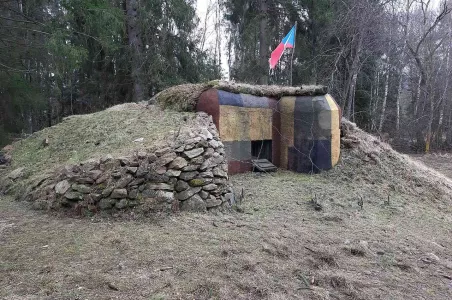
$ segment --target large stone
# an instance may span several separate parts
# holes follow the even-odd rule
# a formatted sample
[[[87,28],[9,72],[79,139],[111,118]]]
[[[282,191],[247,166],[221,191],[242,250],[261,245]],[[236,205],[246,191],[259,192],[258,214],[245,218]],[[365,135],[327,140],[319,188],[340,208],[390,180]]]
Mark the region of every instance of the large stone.
[[[127,175],[121,178],[116,184],[116,188],[119,189],[125,188],[128,184],[132,182],[134,178],[131,175],[127,174]]]
[[[200,197],[203,199],[206,199],[211,195],[207,192],[202,190],[202,191],[199,192]]]
[[[178,177],[181,173],[181,171],[179,170],[170,169],[164,174],[170,177]]]
[[[93,184],[95,181],[90,177],[81,177],[77,179],[76,178],[77,183],[82,184]]]
[[[187,166],[183,168],[182,167],[182,171],[187,172],[192,171],[196,171],[199,167],[201,165],[195,164],[197,165],[192,164]]]
[[[159,174],[155,172],[151,171],[148,175],[147,173],[146,179],[151,182],[157,183],[161,183],[168,182],[169,180],[169,176],[163,174]]]
[[[128,173],[133,174],[135,174],[137,172],[138,168],[139,167],[127,167],[126,169]]]
[[[132,189],[134,190],[129,191],[128,196],[129,199],[136,199],[138,196],[138,190],[136,189]]]
[[[158,166],[164,166],[168,164],[174,160],[177,156],[175,152],[170,152],[160,157],[155,163]]]
[[[150,155],[149,153],[148,160],[151,164],[152,163],[155,162],[158,158],[156,154],[152,153]]]
[[[101,199],[99,203],[99,208],[102,210],[110,209],[111,208],[115,205],[116,201],[116,200],[108,198],[103,198],[105,199]]]
[[[205,199],[206,207],[209,208],[216,207],[221,205],[223,201],[211,195],[206,201]]]
[[[188,165],[188,163],[185,158],[178,156],[180,157],[177,157],[170,163],[169,168],[172,169],[180,170],[181,169]]]
[[[106,197],[110,196],[110,195],[112,192],[114,188],[115,187],[108,187],[104,189],[101,194],[102,196],[102,197],[106,198]]]
[[[200,175],[201,177],[208,178],[213,178],[214,176],[214,174],[210,171],[204,171],[206,172],[201,172]]]
[[[111,194],[110,197],[114,199],[119,199],[128,197],[127,196],[127,190],[125,189],[114,189]]]
[[[156,190],[150,189],[144,189],[141,194],[143,198],[154,198],[156,196],[157,192]]]
[[[179,200],[185,200],[191,197],[199,192],[203,188],[199,187],[193,187],[195,188],[190,188],[177,194],[176,197]]]
[[[143,178],[139,178],[135,179],[127,185],[132,186],[137,186],[143,183],[144,183],[145,179]]]
[[[192,164],[200,165],[206,160],[201,156],[199,156],[194,158],[189,162]]]
[[[212,170],[214,176],[218,177],[227,178],[228,178],[228,174],[224,171],[217,167]]]
[[[184,153],[188,158],[192,159],[199,156],[200,155],[204,152],[204,148],[195,148],[195,149],[187,151],[184,152]]]
[[[159,149],[155,151],[155,154],[159,157],[164,155],[168,153],[171,149],[168,147],[160,149]]]
[[[218,141],[214,140],[210,140],[208,143],[209,146],[215,149],[217,149],[220,145]]]
[[[181,192],[189,188],[189,184],[186,182],[182,180],[181,180],[177,181],[177,182],[175,186],[175,190],[178,192]]]
[[[180,206],[181,211],[201,212],[207,211],[206,210],[206,204],[199,195],[195,195],[182,202],[181,207]]]
[[[80,184],[73,184],[72,186],[72,190],[79,192],[83,194],[87,194],[91,192],[91,188],[88,186]]]
[[[204,186],[203,185],[203,190],[210,191],[212,191],[218,188],[219,187],[215,184],[211,183],[212,184],[208,184]]]
[[[166,191],[160,190],[158,191],[157,192],[155,198],[157,198],[157,200],[169,203],[172,203],[175,199],[174,194],[175,193]]]
[[[212,157],[215,151],[213,148],[207,148],[203,156],[203,157],[207,159],[208,158]]]
[[[69,182],[66,180],[65,180],[58,182],[55,186],[55,192],[58,194],[62,195],[66,193],[71,186]]]
[[[200,140],[201,142],[201,138],[199,137],[195,137],[190,139],[185,140],[185,144],[188,145],[193,145],[199,142]]]
[[[232,193],[226,193],[226,194],[222,196],[222,201],[225,202],[229,203],[230,205],[234,205],[236,203],[234,194]]]
[[[69,200],[74,201],[78,201],[83,200],[83,194],[79,192],[73,191],[69,191],[65,193],[64,197]]]
[[[217,157],[213,157],[209,158],[203,162],[201,166],[200,165],[200,170],[203,171],[208,170],[206,169],[212,168],[217,166],[221,163],[223,162],[224,158],[223,156],[219,156]]]
[[[148,183],[146,186],[147,189],[160,190],[167,190],[171,191],[175,188],[173,186],[165,183]]]
[[[140,164],[136,172],[136,177],[142,177],[146,176],[149,172],[149,164],[147,163],[143,163],[141,164]]]
[[[85,161],[80,164],[81,165],[81,169],[85,172],[88,172],[99,167],[99,160],[94,159],[90,159],[86,161]]]
[[[118,209],[123,209],[129,206],[127,205],[129,204],[127,199],[122,199],[118,202],[116,202],[115,207]]]
[[[208,130],[209,129],[204,128],[201,130],[201,134],[205,136],[207,140],[211,140],[213,137],[212,133]]]
[[[193,172],[182,172],[179,176],[180,179],[187,181],[192,179],[196,177],[199,173],[195,171],[191,171]]]
[[[98,170],[92,170],[88,172],[88,175],[91,179],[96,180],[102,175],[102,171]]]
[[[25,172],[25,168],[23,166],[12,171],[8,176],[8,178],[15,180],[24,176]]]

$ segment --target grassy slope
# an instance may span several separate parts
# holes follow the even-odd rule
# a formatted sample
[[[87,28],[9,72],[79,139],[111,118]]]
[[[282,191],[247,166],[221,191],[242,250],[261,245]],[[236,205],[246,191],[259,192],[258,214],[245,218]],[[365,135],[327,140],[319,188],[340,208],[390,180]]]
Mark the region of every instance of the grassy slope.
[[[170,130],[177,130],[178,125],[184,116],[191,113],[181,113],[170,111],[163,111],[153,106],[147,108],[143,105],[124,105],[123,110],[120,105],[116,108],[86,115],[73,116],[56,125],[38,132],[30,137],[15,144],[15,149],[13,153],[13,168],[24,166],[32,176],[65,164],[77,163],[92,158],[98,158],[106,154],[119,155],[128,154],[131,150],[155,146]],[[45,147],[41,145],[46,137],[49,141],[49,145]],[[139,138],[144,138],[143,143],[132,142]]]

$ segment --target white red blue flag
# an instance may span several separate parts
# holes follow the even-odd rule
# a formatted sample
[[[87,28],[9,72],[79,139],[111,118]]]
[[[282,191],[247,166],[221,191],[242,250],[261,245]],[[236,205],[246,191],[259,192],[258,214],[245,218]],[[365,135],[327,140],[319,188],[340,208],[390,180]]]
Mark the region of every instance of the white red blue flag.
[[[282,41],[277,47],[271,54],[271,56],[269,60],[270,68],[274,69],[281,57],[283,53],[286,48],[295,48],[295,44],[296,26],[293,26],[289,33],[284,37]]]

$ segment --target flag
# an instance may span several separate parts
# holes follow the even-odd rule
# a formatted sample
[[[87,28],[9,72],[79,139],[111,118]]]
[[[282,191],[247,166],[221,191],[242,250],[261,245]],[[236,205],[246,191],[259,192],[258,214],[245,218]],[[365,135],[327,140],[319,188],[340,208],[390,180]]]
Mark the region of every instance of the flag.
[[[271,54],[271,56],[269,60],[270,68],[273,69],[277,64],[283,53],[286,48],[293,48],[295,47],[295,43],[296,25],[294,25],[287,35],[284,37],[282,41],[277,47]]]

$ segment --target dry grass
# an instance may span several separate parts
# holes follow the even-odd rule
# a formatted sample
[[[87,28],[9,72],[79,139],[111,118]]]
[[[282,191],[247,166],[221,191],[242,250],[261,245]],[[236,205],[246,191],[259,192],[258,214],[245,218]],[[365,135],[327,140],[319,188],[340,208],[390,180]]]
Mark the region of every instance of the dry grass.
[[[201,93],[210,88],[214,88],[234,93],[238,93],[249,94],[257,96],[261,96],[270,97],[278,99],[283,96],[296,96],[319,95],[324,95],[327,91],[325,86],[306,86],[294,87],[259,85],[254,85],[224,81],[212,81],[204,84],[185,84],[172,87],[161,92],[154,96],[150,101],[152,103],[157,103],[160,107],[172,109],[178,111],[194,111],[199,97]]]
[[[396,153],[386,145],[348,124],[345,139],[359,138],[360,142],[343,150],[342,161],[333,171],[311,176],[282,171],[272,174],[253,173],[231,176],[237,190],[245,189],[245,198],[242,204],[243,213],[217,214],[183,214],[156,221],[130,221],[101,218],[87,219],[64,218],[32,211],[22,203],[3,197],[0,203],[0,298],[7,299],[304,299],[451,299],[452,270],[450,229],[452,224],[449,179]],[[310,202],[312,194],[316,194],[324,209],[316,212]],[[362,195],[364,200],[363,210],[357,205],[358,195]]]
[[[46,172],[52,172],[55,168],[68,164],[73,164],[93,158],[99,158],[108,154],[115,156],[130,154],[133,150],[137,150],[155,147],[163,142],[170,134],[178,129],[184,117],[195,115],[190,113],[183,113],[171,111],[163,111],[157,107],[144,104],[125,104],[113,107],[104,111],[86,115],[79,115],[68,117],[58,124],[35,133],[28,138],[17,142],[13,146],[14,150],[12,152],[13,159],[11,168],[2,171],[5,173],[19,167],[25,167],[28,178],[23,184],[27,185],[29,181],[35,180]],[[49,142],[47,146],[42,145],[46,138]],[[138,138],[143,138],[143,142],[134,142]]]

